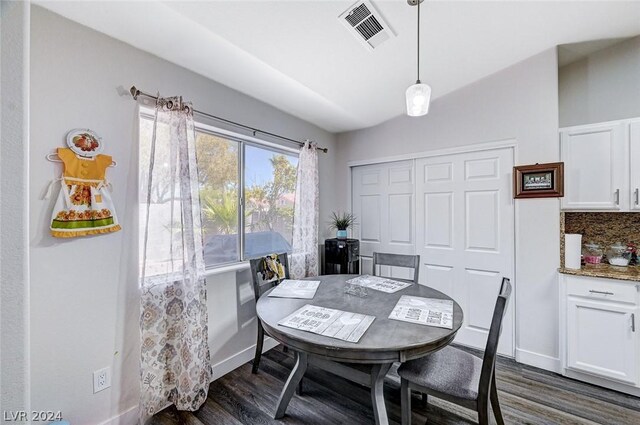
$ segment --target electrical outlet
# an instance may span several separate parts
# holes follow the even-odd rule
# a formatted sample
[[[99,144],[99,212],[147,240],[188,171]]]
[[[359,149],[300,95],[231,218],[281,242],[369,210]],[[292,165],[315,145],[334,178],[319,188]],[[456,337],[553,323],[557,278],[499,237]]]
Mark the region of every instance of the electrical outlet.
[[[101,391],[111,386],[111,379],[110,370],[109,366],[104,368],[93,372],[93,392],[96,393]]]

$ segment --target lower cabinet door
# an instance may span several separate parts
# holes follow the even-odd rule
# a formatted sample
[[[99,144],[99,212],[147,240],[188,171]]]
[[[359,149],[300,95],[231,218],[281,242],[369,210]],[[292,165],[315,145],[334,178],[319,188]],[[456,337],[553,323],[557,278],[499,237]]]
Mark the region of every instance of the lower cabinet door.
[[[586,300],[569,296],[567,300],[567,367],[576,370],[627,383],[638,384],[638,363],[640,362],[636,324],[637,320],[637,307],[628,307],[612,302]]]

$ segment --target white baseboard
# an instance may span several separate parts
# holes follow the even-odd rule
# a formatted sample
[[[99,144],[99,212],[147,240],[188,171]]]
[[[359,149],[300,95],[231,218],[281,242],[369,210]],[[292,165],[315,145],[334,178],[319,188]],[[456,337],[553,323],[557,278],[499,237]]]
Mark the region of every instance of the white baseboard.
[[[100,423],[100,425],[134,425],[138,424],[139,415],[138,414],[138,407],[137,405],[130,408],[122,413],[104,422]]]
[[[546,370],[558,373],[561,373],[561,366],[560,359],[553,357],[517,348],[516,347],[516,356],[515,358],[517,362],[540,368]]]
[[[212,380],[215,380],[236,369],[254,358],[256,345],[254,344],[245,349],[213,365],[212,364],[213,376]],[[266,337],[263,346],[263,353],[277,346],[279,343],[270,337]]]

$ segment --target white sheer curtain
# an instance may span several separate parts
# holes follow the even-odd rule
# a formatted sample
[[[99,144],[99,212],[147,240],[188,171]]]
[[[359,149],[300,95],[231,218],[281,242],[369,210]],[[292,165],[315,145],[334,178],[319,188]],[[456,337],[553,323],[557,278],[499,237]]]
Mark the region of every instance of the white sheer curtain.
[[[318,255],[319,198],[318,156],[316,143],[307,141],[301,148],[298,163],[293,229],[293,252],[290,259],[290,273],[293,278],[318,275],[319,262]]]
[[[183,103],[181,98],[161,98],[157,101],[151,146],[141,146],[141,160],[148,160],[149,168],[142,185],[141,234],[144,238],[141,244],[142,265],[141,276],[141,422],[171,403],[181,410],[196,410],[204,403],[212,376],[208,343],[206,288],[204,273],[203,245],[193,117],[191,104]]]

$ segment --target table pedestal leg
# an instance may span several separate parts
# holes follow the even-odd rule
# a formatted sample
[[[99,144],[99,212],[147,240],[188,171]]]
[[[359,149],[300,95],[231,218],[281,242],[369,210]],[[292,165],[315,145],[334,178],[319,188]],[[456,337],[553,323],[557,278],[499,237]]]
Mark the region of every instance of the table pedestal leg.
[[[289,402],[295,391],[297,386],[301,381],[307,369],[307,355],[308,354],[296,351],[295,356],[296,362],[289,376],[280,396],[274,418],[279,419],[283,418]]]
[[[385,403],[383,391],[384,378],[391,367],[393,363],[386,363],[382,364],[377,364],[372,366],[371,373],[371,396],[375,420],[376,425],[388,425],[389,423]]]

